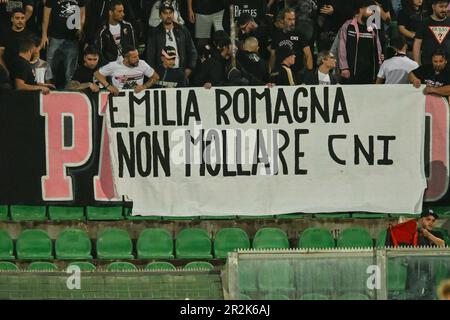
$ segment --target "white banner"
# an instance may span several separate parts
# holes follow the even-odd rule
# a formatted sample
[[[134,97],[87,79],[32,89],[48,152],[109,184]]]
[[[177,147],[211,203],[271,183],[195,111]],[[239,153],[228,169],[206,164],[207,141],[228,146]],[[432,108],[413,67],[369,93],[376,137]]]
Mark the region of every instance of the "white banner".
[[[353,86],[249,87],[204,88],[163,90],[150,90],[137,94],[127,90],[109,100],[107,120],[114,181],[118,193],[133,201],[133,215],[168,215],[181,216],[204,215],[267,215],[298,212],[347,212],[356,211],[402,213],[419,213],[422,208],[422,200],[426,184],[423,165],[425,98],[422,91],[407,85],[360,86]]]

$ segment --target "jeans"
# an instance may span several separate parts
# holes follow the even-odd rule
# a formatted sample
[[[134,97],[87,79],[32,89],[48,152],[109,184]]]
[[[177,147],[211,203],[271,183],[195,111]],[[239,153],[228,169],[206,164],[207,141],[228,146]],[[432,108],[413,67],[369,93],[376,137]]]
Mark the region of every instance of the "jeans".
[[[49,38],[49,45],[47,51],[47,62],[51,65],[52,72],[55,76],[59,73],[57,69],[61,61],[63,62],[64,71],[65,77],[65,81],[63,87],[65,87],[68,82],[71,78],[76,70],[78,57],[79,44],[77,40],[58,39],[54,38]]]

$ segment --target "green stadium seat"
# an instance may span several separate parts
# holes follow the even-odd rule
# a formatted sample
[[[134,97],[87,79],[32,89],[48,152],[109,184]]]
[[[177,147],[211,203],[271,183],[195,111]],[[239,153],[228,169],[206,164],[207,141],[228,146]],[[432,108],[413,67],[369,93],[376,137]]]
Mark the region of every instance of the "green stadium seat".
[[[366,229],[362,228],[347,228],[341,232],[337,240],[337,248],[369,248],[373,247],[373,241],[369,233]]]
[[[351,216],[352,218],[357,219],[382,219],[386,217],[386,214],[382,213],[374,213],[365,212],[361,213],[352,213]]]
[[[269,261],[271,260],[263,262],[259,271],[258,276],[259,289],[262,291],[274,293],[274,292],[281,293],[291,293],[295,291],[294,284],[294,272],[292,267],[288,261],[278,260]]]
[[[137,271],[137,267],[133,264],[129,262],[113,262],[107,266],[107,271]]]
[[[96,266],[93,264],[89,262],[77,261],[78,262],[73,262],[68,265],[68,267],[71,266],[75,265],[79,267],[82,272],[90,271],[94,271],[96,270]]]
[[[313,228],[308,228],[302,232],[299,238],[298,248],[310,249],[323,248],[335,248],[335,241],[331,233],[327,229],[315,227],[311,227]]]
[[[340,296],[338,300],[370,300],[368,296],[360,293],[348,293],[341,296]]]
[[[171,234],[166,229],[158,228],[144,229],[140,234],[137,243],[137,255],[139,259],[170,259],[174,258],[173,251],[173,240]]]
[[[57,266],[53,263],[49,262],[32,262],[27,268],[28,271],[56,271],[58,270]]]
[[[48,208],[49,218],[50,220],[55,221],[65,221],[80,220],[84,220],[85,216],[83,207],[79,207],[57,206],[49,206]]]
[[[168,262],[150,262],[145,268],[145,270],[150,270],[148,271],[157,270],[176,270],[176,267],[172,264]]]
[[[14,263],[10,262],[0,261],[0,272],[3,271],[18,271],[19,269]]]
[[[232,252],[236,249],[246,249],[250,248],[250,241],[246,232],[239,228],[223,228],[215,235],[214,246],[214,255],[216,258],[223,259],[227,258],[228,252]]]
[[[10,208],[11,215],[11,219],[14,221],[43,221],[47,220],[46,210],[46,206],[37,206],[17,205],[11,205]]]
[[[0,205],[0,221],[4,221],[8,220],[8,206],[6,205]]]
[[[323,219],[347,219],[351,218],[351,214],[349,213],[320,213],[316,214],[313,214],[314,218]]]
[[[201,269],[210,270],[214,269],[214,267],[211,263],[203,261],[193,261],[195,262],[190,262],[186,264],[183,268],[183,270],[194,270]]]
[[[90,220],[121,220],[124,218],[123,213],[123,209],[121,206],[107,207],[98,207],[88,206],[87,209],[87,219]]]
[[[125,214],[125,218],[128,220],[136,220],[140,221],[145,220],[161,220],[162,218],[161,216],[155,215],[148,216],[138,215],[131,215],[132,208],[125,207],[124,210]]]
[[[40,259],[45,260],[53,259],[52,250],[52,242],[48,235],[45,231],[37,229],[30,229],[22,232],[19,236],[16,243],[17,258],[27,260],[36,260]]]
[[[387,229],[384,229],[380,231],[376,240],[376,247],[379,248],[384,248],[385,246],[386,239],[387,233]]]
[[[212,216],[207,216],[203,215],[199,217],[201,221],[202,220],[236,220],[237,218],[237,216],[235,215],[230,215]]]
[[[0,260],[11,260],[15,259],[13,249],[13,242],[8,232],[0,229]]]
[[[207,233],[204,229],[196,228],[188,228],[180,231],[177,237],[176,242],[176,257],[181,259],[185,258],[196,259],[212,259],[211,250],[211,241]]]
[[[263,300],[290,300],[290,298],[288,296],[280,294],[269,294],[265,296],[264,295]]]
[[[391,258],[387,260],[387,278],[388,294],[397,296],[398,295],[404,293],[406,287],[407,275],[407,267],[402,258]]]
[[[310,214],[304,213],[291,213],[289,214],[285,214],[275,215],[275,218],[278,219],[302,219],[308,216]]]
[[[310,293],[302,296],[300,300],[329,300],[329,297],[326,295],[318,293]]]
[[[115,228],[109,228],[102,231],[99,235],[96,242],[97,254],[97,259],[133,259],[132,250],[132,242],[126,230]]]
[[[83,230],[77,229],[64,229],[59,235],[55,242],[56,258],[63,260],[87,260],[92,259],[91,252],[91,242],[87,234]]]
[[[289,244],[288,237],[284,231],[278,228],[262,228],[257,231],[253,240],[253,249],[289,249]]]

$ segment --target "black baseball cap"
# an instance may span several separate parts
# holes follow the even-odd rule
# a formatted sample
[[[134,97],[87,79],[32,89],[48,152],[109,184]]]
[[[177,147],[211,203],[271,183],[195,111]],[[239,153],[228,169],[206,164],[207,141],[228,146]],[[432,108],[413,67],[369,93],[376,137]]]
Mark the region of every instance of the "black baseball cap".
[[[277,49],[276,54],[277,60],[281,63],[287,58],[290,56],[295,55],[295,53],[290,45],[284,45],[282,46],[281,46]]]
[[[172,10],[170,11],[174,11],[174,8],[171,2],[169,1],[166,1],[162,2],[159,8],[159,11],[160,13],[167,9]]]
[[[431,215],[432,216],[436,219],[440,218],[439,217],[437,213],[435,213],[433,209],[424,209],[421,214],[420,217],[422,218],[427,217]]]

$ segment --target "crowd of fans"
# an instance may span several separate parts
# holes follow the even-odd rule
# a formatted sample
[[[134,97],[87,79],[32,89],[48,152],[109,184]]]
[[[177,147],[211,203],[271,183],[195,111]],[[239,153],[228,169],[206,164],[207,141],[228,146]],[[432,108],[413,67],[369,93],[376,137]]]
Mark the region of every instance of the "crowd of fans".
[[[447,16],[450,0],[166,0],[0,0],[0,88],[11,88],[19,90],[39,90],[46,95],[52,90],[107,90],[116,95],[122,89],[133,89],[137,92],[150,88],[205,87],[235,85],[275,85],[392,84],[412,84],[416,87],[426,84],[425,94],[450,95],[450,75],[446,58],[450,51],[450,20]]]

